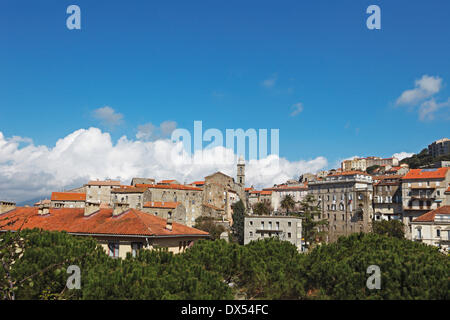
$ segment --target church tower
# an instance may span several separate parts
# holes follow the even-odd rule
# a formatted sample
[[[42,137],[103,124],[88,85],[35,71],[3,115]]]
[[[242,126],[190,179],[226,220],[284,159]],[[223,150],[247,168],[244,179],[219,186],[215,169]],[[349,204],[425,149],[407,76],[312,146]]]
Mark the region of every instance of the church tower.
[[[241,185],[243,187],[245,187],[245,163],[244,159],[241,154],[241,156],[239,158],[237,165],[237,183]]]

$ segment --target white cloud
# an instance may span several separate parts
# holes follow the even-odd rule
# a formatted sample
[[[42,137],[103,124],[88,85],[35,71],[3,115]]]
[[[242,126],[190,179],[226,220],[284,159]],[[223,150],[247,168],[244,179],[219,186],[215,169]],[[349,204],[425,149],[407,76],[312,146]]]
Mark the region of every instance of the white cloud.
[[[400,153],[396,153],[391,156],[394,157],[398,159],[400,161],[405,158],[411,157],[415,153],[401,152]]]
[[[93,115],[96,119],[100,120],[102,124],[111,127],[113,127],[121,124],[123,120],[123,116],[121,113],[117,113],[114,109],[108,106],[107,106],[100,108],[96,109],[93,111]]]
[[[262,82],[262,86],[267,87],[265,88],[270,88],[274,87],[275,83],[276,85],[277,77],[275,73],[274,75],[273,75],[269,78],[265,80]]]
[[[294,116],[295,116],[302,112],[303,110],[303,105],[300,101],[299,103],[294,104],[292,107],[293,110],[291,114],[289,115]]]
[[[404,91],[401,95],[397,100],[396,105],[413,105],[418,103],[430,97],[439,92],[442,86],[442,78],[425,75],[423,75],[422,78],[415,81],[415,87],[416,88]]]
[[[136,135],[136,139],[148,141],[153,140],[169,137],[176,128],[178,124],[174,121],[165,121],[160,124],[159,128],[151,123],[147,123],[143,125],[138,125],[138,131]]]
[[[225,154],[235,156],[231,150],[220,147],[203,150],[203,161],[193,164],[176,155],[185,153],[182,143],[174,143],[168,139],[152,141],[130,140],[124,136],[114,143],[109,133],[103,132],[97,128],[88,129],[80,129],[58,140],[54,147],[35,145],[29,140],[24,140],[18,137],[6,138],[0,131],[0,199],[20,201],[48,196],[53,191],[58,191],[82,185],[90,179],[119,179],[124,183],[129,183],[132,177],[152,177],[156,179],[174,178],[181,182],[190,182],[201,179],[216,171],[221,171],[234,177],[236,173],[235,163],[221,165],[216,160]],[[314,172],[327,166],[327,159],[320,157],[307,161],[290,161],[273,155],[259,160],[251,160],[247,162],[246,173],[247,185],[258,187],[265,187],[282,182],[304,172]],[[21,145],[25,141],[26,145]]]
[[[431,121],[435,119],[435,114],[438,110],[442,109],[446,109],[450,107],[450,98],[445,102],[440,103],[436,102],[434,98],[431,99],[426,101],[421,104],[419,108],[419,119],[422,121]]]

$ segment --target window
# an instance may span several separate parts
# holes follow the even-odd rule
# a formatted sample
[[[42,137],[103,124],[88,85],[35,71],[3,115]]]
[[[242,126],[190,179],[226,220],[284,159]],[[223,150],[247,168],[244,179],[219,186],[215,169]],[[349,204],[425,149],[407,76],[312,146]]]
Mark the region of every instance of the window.
[[[436,229],[436,236],[438,237],[442,236],[441,235],[439,228],[437,231]]]
[[[253,237],[253,232],[250,231],[249,233],[249,237]]]
[[[253,226],[253,221],[249,221],[249,225],[252,226]]]
[[[142,249],[143,245],[142,242],[133,242],[131,243],[132,251],[132,256],[135,257],[137,256],[138,251]]]
[[[288,227],[291,227],[291,222],[288,222]]]
[[[119,257],[119,243],[117,242],[110,242],[108,243],[109,255],[110,257],[117,258]]]
[[[290,240],[291,237],[291,233],[288,233],[288,237]]]

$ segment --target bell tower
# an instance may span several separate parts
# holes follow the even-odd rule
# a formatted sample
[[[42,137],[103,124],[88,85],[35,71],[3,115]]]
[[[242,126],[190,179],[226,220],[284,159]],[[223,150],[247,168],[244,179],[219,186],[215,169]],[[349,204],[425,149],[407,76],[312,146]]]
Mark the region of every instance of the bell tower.
[[[242,154],[239,158],[237,165],[237,183],[244,187],[245,187],[245,162],[243,157]]]

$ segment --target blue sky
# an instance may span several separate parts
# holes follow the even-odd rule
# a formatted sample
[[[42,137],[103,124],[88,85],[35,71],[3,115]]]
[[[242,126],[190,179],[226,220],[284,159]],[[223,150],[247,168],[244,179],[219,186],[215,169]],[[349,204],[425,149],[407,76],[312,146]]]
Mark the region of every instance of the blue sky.
[[[426,97],[444,105],[450,96],[450,40],[449,1],[356,1],[352,0],[328,1],[97,1],[39,1],[3,0],[0,4],[0,130],[7,137],[18,136],[31,138],[36,145],[54,146],[56,141],[81,128],[97,127],[109,132],[115,141],[123,135],[134,139],[138,126],[149,122],[157,125],[168,120],[175,121],[178,127],[192,129],[194,120],[202,120],[204,128],[280,128],[280,155],[292,161],[325,156],[332,166],[337,160],[356,155],[390,156],[397,152],[417,152],[435,140],[449,135],[449,119],[446,105],[434,113],[434,119],[420,119],[418,111],[421,102],[399,106],[395,103],[404,91],[414,89],[416,81],[426,75],[441,79],[440,89]],[[109,127],[93,116],[94,109],[108,106],[124,117],[119,125]],[[381,7],[382,30],[367,30],[365,9],[373,3]],[[71,3],[81,7],[82,30],[66,29],[66,9]],[[302,103],[303,110],[292,117],[293,106]]]

